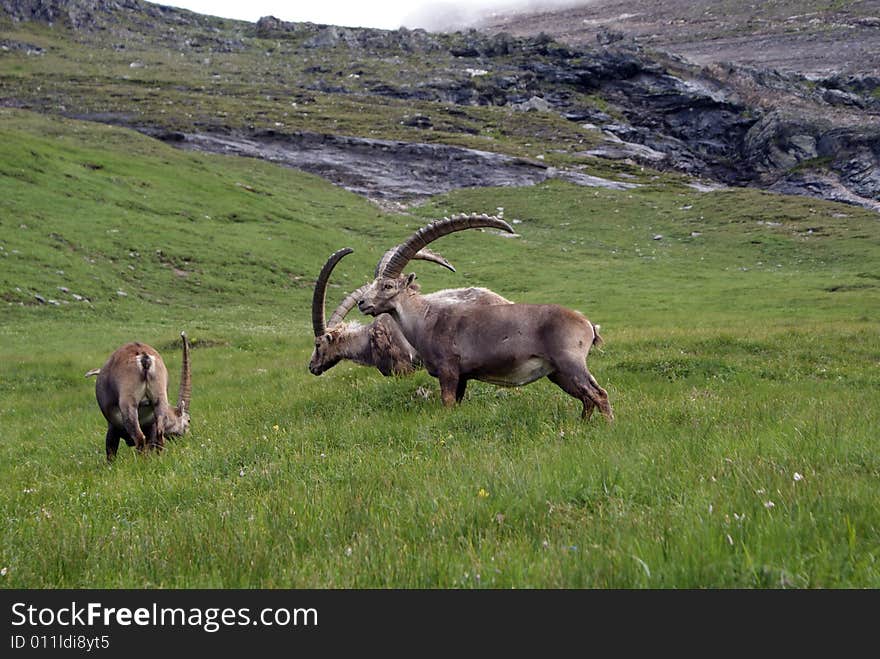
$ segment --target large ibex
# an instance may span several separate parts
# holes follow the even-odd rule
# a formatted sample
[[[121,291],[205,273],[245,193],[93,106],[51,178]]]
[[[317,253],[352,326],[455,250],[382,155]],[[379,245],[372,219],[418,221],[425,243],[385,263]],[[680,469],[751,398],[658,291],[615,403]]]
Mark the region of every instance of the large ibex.
[[[170,405],[167,393],[168,383],[168,371],[159,353],[149,345],[138,342],[127,343],[116,350],[102,367],[88,372],[85,376],[97,375],[96,396],[100,409],[108,423],[105,445],[107,461],[113,461],[121,439],[141,452],[147,447],[159,450],[163,448],[166,435],[184,435],[190,424],[191,373],[187,335],[182,331],[183,354],[179,395],[176,408]]]
[[[358,305],[362,312],[370,315],[389,314],[396,320],[407,340],[418,352],[429,374],[439,379],[443,404],[449,406],[462,400],[468,380],[475,379],[503,386],[525,385],[545,376],[583,404],[582,418],[589,418],[596,406],[610,422],[614,417],[607,393],[597,382],[586,366],[586,359],[592,344],[601,342],[597,326],[578,312],[553,304],[520,304],[460,307],[436,305],[419,293],[413,282],[415,275],[403,276],[403,270],[416,252],[442,236],[469,228],[490,227],[513,233],[513,229],[501,219],[484,215],[445,219],[421,228],[384,260],[374,280],[361,295]]]
[[[332,254],[321,270],[315,285],[312,308],[312,321],[315,338],[315,344],[309,365],[310,372],[318,376],[345,359],[366,366],[375,366],[384,376],[409,374],[421,366],[421,361],[416,351],[406,339],[394,319],[387,314],[381,314],[370,324],[366,326],[356,322],[343,322],[346,316],[354,307],[369,284],[363,286],[346,296],[330,317],[329,323],[325,321],[325,306],[326,290],[330,275],[338,262],[347,255],[354,251],[350,248],[344,248]],[[473,287],[469,288],[444,290],[425,296],[438,304],[510,304],[509,300],[487,289]],[[433,262],[455,271],[451,264],[441,256],[428,250],[420,250],[412,257]],[[385,253],[380,265],[394,252],[394,248]]]

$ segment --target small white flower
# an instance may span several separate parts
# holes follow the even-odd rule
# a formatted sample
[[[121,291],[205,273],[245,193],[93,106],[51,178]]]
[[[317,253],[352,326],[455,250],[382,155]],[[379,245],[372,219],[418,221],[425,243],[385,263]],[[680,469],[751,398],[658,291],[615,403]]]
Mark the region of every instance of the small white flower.
[[[708,512],[711,514],[713,511],[713,505],[711,504],[709,504],[708,508]]]
[[[245,473],[245,472],[244,468],[241,468],[239,474],[240,477],[244,477]]]
[[[325,453],[321,453],[320,456],[322,458],[326,458],[326,454]]]
[[[796,482],[800,481],[804,478],[802,474],[795,472],[793,476],[793,480]]]
[[[352,547],[349,546],[345,548],[345,555],[347,556],[351,556],[353,551]]]
[[[764,488],[760,488],[760,489],[755,490],[756,494],[763,494],[765,493],[765,489]]]
[[[774,506],[775,508],[775,503],[771,500],[767,500],[769,501],[764,502],[764,507],[768,509],[768,510],[773,508]]]
[[[8,568],[6,567],[2,567],[4,568],[0,568],[0,576],[6,576],[8,572]]]

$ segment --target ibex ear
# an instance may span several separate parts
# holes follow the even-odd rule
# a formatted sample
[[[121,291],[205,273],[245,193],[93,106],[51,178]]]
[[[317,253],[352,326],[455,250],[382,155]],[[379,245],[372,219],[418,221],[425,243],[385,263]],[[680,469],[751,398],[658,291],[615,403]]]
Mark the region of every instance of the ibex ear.
[[[416,275],[415,273],[411,273],[406,277],[405,287],[409,287],[414,281],[416,279]]]

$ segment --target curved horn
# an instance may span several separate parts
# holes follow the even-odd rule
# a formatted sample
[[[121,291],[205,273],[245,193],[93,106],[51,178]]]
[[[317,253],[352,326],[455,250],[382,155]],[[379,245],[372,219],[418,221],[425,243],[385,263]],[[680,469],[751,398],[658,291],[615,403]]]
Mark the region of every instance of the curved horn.
[[[328,325],[332,327],[343,321],[346,316],[354,307],[370,285],[369,283],[362,286],[346,296],[334,311],[330,318]],[[416,253],[413,258],[427,261],[435,263],[455,272],[455,268],[442,256],[428,249],[423,249]],[[386,251],[376,268],[376,274],[383,267],[387,261],[399,246]]]
[[[330,318],[328,325],[332,327],[343,321],[346,316],[357,303],[370,284],[368,283],[347,295],[344,299],[334,311]],[[457,270],[442,256],[428,249],[422,249],[412,258],[433,262],[454,272]],[[380,269],[384,267],[387,261],[400,245],[387,251],[383,256],[376,268],[376,272],[373,277],[377,276]]]
[[[351,309],[354,308],[370,284],[366,284],[348,294],[334,311],[331,316],[329,322],[329,326],[332,327],[342,322]]]
[[[456,272],[455,268],[442,256],[426,248],[418,251],[412,258],[433,262],[446,268],[453,272]],[[380,272],[386,267],[390,258],[401,245],[398,245],[385,252],[382,258],[377,265],[374,273],[374,277],[378,277]]]
[[[345,248],[336,252],[330,257],[322,270],[316,283],[313,299],[313,324],[315,331],[315,336],[322,334],[328,326],[332,327],[342,322],[346,316],[357,303],[370,284],[365,285],[348,294],[333,312],[328,323],[324,319],[324,308],[327,283],[331,272],[340,259],[353,251],[349,248]],[[455,268],[442,256],[430,250],[425,249],[418,252],[413,258],[434,262],[454,272]],[[386,252],[380,264],[393,254],[398,246]]]
[[[493,216],[472,214],[455,216],[433,222],[415,232],[411,237],[397,247],[386,260],[383,256],[384,266],[377,276],[393,278],[398,277],[409,262],[419,250],[435,240],[450,233],[472,228],[491,227],[500,229],[510,233],[514,233],[512,227],[505,221]]]
[[[313,294],[312,309],[312,323],[315,337],[322,335],[326,331],[325,312],[325,305],[326,289],[330,274],[338,262],[345,256],[353,252],[353,249],[347,247],[337,251],[332,254],[322,268],[316,281]]]
[[[191,369],[189,357],[189,345],[186,334],[183,330],[181,333],[183,347],[182,350],[183,354],[182,359],[181,376],[178,403],[177,408],[182,412],[188,410],[190,406],[191,394]]]

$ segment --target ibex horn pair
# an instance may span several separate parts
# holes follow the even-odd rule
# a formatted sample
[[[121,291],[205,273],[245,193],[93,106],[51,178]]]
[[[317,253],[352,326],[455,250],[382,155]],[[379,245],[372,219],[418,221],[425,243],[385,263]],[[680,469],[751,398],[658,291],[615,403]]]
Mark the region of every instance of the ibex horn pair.
[[[322,268],[316,281],[313,293],[312,308],[312,323],[315,337],[320,336],[326,331],[328,324],[325,319],[325,309],[326,291],[330,275],[340,260],[349,254],[353,253],[353,249],[346,247],[335,252],[330,256]],[[356,305],[362,294],[370,284],[366,284],[347,295],[334,311],[329,322],[330,328],[342,322],[351,309]],[[442,256],[429,250],[419,250],[411,258],[433,262],[455,272],[455,268]],[[377,267],[377,271],[382,264],[401,246],[399,245],[385,252]]]
[[[511,233],[515,233],[512,227],[505,221],[496,216],[469,214],[455,216],[433,222],[415,232],[410,238],[385,254],[376,267],[375,277],[397,278],[413,258],[418,258],[417,254],[429,244],[439,238],[454,232],[475,228],[495,228]]]

